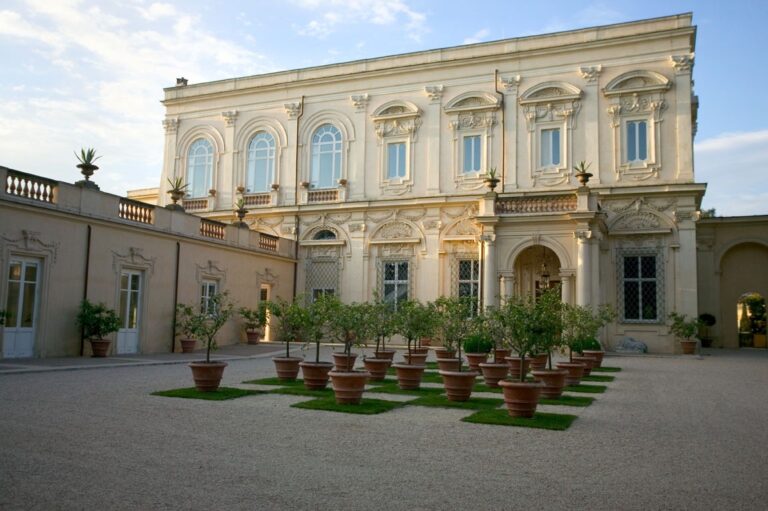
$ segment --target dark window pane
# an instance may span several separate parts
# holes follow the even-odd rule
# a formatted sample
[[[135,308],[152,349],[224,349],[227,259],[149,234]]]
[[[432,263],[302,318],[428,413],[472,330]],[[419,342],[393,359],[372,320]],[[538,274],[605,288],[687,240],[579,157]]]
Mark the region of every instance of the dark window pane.
[[[384,287],[384,300],[387,302],[394,302],[395,300],[395,285],[393,284],[385,284]]]
[[[468,283],[461,283],[459,284],[458,293],[459,297],[472,296],[472,285]]]
[[[21,317],[21,327],[29,328],[33,326],[34,322],[34,317],[35,287],[35,283],[26,283],[24,286],[24,292]]]
[[[640,319],[639,287],[637,282],[633,282],[624,282],[624,313],[625,319]]]
[[[656,256],[643,256],[641,259],[641,276],[644,278],[656,278]]]
[[[384,279],[387,280],[394,280],[395,276],[395,264],[393,263],[385,263],[384,268]]]
[[[406,262],[401,262],[399,263],[398,264],[398,277],[397,275],[398,280],[407,280],[408,278],[408,263]]]
[[[25,271],[25,281],[30,282],[36,282],[37,278],[37,264],[27,264]]]
[[[8,284],[8,290],[6,306],[6,310],[5,327],[16,328],[17,326],[18,305],[20,289],[20,283],[11,281]]]
[[[647,320],[653,320],[657,319],[657,303],[656,282],[642,282],[642,302],[643,306],[642,311],[642,319]]]
[[[459,280],[470,280],[472,277],[472,261],[468,260],[459,261]]]
[[[638,269],[638,257],[634,256],[624,256],[624,278],[639,278]]]

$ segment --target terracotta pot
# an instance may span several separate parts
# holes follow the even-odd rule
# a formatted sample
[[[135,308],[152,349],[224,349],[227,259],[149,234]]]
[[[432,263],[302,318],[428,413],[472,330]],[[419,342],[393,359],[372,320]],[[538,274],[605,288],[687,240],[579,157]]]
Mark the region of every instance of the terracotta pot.
[[[304,384],[305,387],[310,390],[321,390],[326,388],[329,378],[329,372],[333,369],[333,364],[329,362],[308,362],[304,361],[299,363],[302,372]]]
[[[197,339],[181,338],[180,342],[182,353],[191,353],[196,349]]]
[[[478,373],[473,371],[464,372],[439,370],[439,374],[442,376],[447,399],[451,401],[467,401],[470,396],[476,380]]]
[[[479,366],[484,378],[485,384],[490,387],[499,387],[498,382],[506,378],[509,371],[509,365],[505,363],[480,363]]]
[[[387,359],[391,361],[392,361],[396,352],[396,350],[383,350],[381,351],[376,351],[374,352],[375,356],[375,358],[380,359]]]
[[[507,380],[503,380],[498,383],[503,389],[504,400],[510,416],[516,417],[531,418],[535,413],[543,385],[535,382],[519,382]]]
[[[479,364],[487,362],[488,357],[488,353],[465,353],[467,360],[468,365],[470,370],[475,371],[480,371]]]
[[[430,338],[421,338],[420,341],[421,346],[427,347],[432,345],[432,339]]]
[[[275,365],[278,378],[283,381],[294,381],[298,375],[300,369],[299,364],[304,359],[296,357],[273,357],[272,359]]]
[[[495,360],[491,363],[506,363],[505,358],[511,354],[511,350],[507,349],[494,349],[494,354]]]
[[[438,369],[441,371],[458,371],[462,362],[457,358],[438,358],[437,361]]]
[[[253,345],[258,345],[261,339],[261,332],[259,331],[246,331],[247,343]]]
[[[428,354],[419,354],[413,353],[409,355],[408,353],[404,353],[403,355],[405,362],[414,365],[424,365],[426,361]]]
[[[682,341],[679,341],[681,345],[682,349],[682,353],[687,355],[691,355],[695,354],[696,342],[695,340],[686,340]]]
[[[410,390],[419,389],[425,366],[423,365],[397,364],[393,364],[392,367],[394,367],[397,375],[399,388],[402,390]]]
[[[506,357],[505,359],[508,364],[510,368],[510,374],[509,378],[514,381],[519,381],[520,379],[521,357]],[[526,357],[524,367],[524,375],[528,373],[530,369],[530,364],[531,360]]]
[[[584,374],[585,365],[581,363],[573,362],[574,363],[566,362],[561,362],[556,364],[557,369],[565,369],[568,373],[565,382],[566,386],[579,385]]]
[[[393,361],[388,359],[370,358],[364,358],[363,360],[366,370],[371,374],[370,379],[373,381],[380,381],[385,379],[388,369]]]
[[[593,368],[597,368],[601,367],[605,352],[601,350],[584,350],[583,353],[584,356],[592,357],[596,361],[593,365]]]
[[[339,404],[359,404],[362,398],[366,383],[371,375],[366,371],[334,371],[329,372],[331,379],[336,401]]]
[[[342,353],[335,352],[332,354],[334,362],[334,371],[352,371],[354,368],[355,361],[358,355],[354,353],[349,355]]]
[[[434,351],[437,359],[442,359],[455,358],[456,354],[455,350],[449,350],[442,348],[438,348]]]
[[[582,356],[571,356],[571,361],[581,363],[585,365],[583,376],[590,376],[593,365],[594,361],[593,357]]]
[[[111,341],[103,339],[90,339],[93,355],[91,356],[102,358],[107,356],[110,347]]]
[[[530,366],[531,370],[545,370],[548,359],[548,354],[544,353],[542,354],[538,354],[532,357],[531,358]]]
[[[209,392],[216,391],[219,387],[223,374],[224,369],[228,364],[225,362],[193,362],[188,365],[191,369],[196,389],[201,392]]]
[[[541,392],[541,397],[552,399],[557,399],[561,396],[566,383],[566,377],[569,371],[562,369],[545,369],[541,370],[533,370],[532,373],[535,381],[544,383]]]
[[[427,355],[429,352],[429,348],[425,347],[415,347],[411,349],[411,352],[417,354],[422,354]]]

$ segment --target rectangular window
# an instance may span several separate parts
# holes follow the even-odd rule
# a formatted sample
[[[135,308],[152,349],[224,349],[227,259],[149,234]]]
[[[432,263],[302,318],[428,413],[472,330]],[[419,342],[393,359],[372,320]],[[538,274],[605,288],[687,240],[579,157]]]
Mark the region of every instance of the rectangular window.
[[[200,300],[201,308],[200,307],[201,313],[208,314],[212,314],[214,311],[214,305],[211,300],[218,292],[218,282],[213,280],[203,280],[201,286],[201,302]]]
[[[398,304],[408,300],[409,292],[408,288],[409,284],[409,263],[406,261],[388,261],[383,263],[383,275],[382,284],[384,301],[390,304],[394,310],[397,310]]]
[[[335,296],[335,288],[313,288],[312,291],[312,301],[314,302],[323,296]]]
[[[458,297],[470,297],[473,301],[473,310],[476,314],[479,301],[479,261],[475,259],[458,260]]]
[[[35,323],[38,268],[38,263],[24,260],[11,260],[9,269],[5,324],[6,328],[33,328]]]
[[[387,179],[398,179],[406,177],[406,144],[402,142],[401,142],[387,144]]]
[[[660,295],[661,287],[659,261],[656,255],[649,254],[647,255],[626,255],[622,256],[620,291],[622,295],[623,320],[627,322],[658,322],[660,318]]]
[[[627,121],[626,125],[627,135],[627,162],[639,162],[647,160],[647,121],[641,120],[639,121]]]
[[[141,289],[141,273],[132,271],[121,271],[120,308],[121,329],[135,329],[138,325],[139,305]]]
[[[480,172],[481,168],[481,135],[463,136],[463,158],[462,173],[473,173]]]
[[[561,153],[560,128],[554,128],[552,129],[545,129],[541,130],[540,139],[540,167],[548,167],[559,166],[561,162]]]

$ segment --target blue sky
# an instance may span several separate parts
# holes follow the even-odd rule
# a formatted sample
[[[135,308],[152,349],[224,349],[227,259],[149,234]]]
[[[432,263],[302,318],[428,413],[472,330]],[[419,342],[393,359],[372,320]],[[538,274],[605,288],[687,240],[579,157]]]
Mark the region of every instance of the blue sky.
[[[768,1],[639,1],[583,2],[550,0],[546,2],[513,1],[329,0],[155,2],[136,0],[105,2],[70,0],[4,0],[0,6],[0,147],[0,164],[70,182],[79,179],[72,150],[94,145],[103,156],[95,180],[107,191],[123,195],[126,189],[158,186],[163,154],[162,87],[173,85],[177,76],[186,76],[192,83],[295,68],[634,20],[692,11],[698,30],[694,75],[696,92],[701,100],[696,148],[696,178],[710,185],[703,206],[727,215],[768,214],[768,101],[762,89],[768,81],[765,52],[768,47]]]

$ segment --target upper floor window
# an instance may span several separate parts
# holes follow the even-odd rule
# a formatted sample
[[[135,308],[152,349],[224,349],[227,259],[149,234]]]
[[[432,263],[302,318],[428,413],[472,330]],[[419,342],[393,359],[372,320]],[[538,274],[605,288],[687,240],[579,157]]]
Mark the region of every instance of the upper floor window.
[[[310,185],[315,188],[331,188],[335,186],[337,181],[341,176],[342,144],[342,136],[340,131],[334,126],[330,124],[324,124],[317,129],[312,138]]]
[[[213,160],[214,153],[212,144],[204,138],[200,138],[191,144],[188,154],[187,165],[187,176],[188,192],[191,197],[204,197],[208,195],[208,190],[212,188]]]
[[[482,143],[480,135],[463,136],[463,156],[462,173],[476,173],[481,171],[482,151],[481,152]]]
[[[648,154],[647,129],[647,120],[632,120],[626,122],[627,158],[627,162],[639,162],[647,160]]]
[[[406,177],[406,146],[405,142],[395,142],[387,144],[387,179],[401,179]]]
[[[313,236],[312,240],[333,240],[337,239],[336,235],[332,230],[324,229],[319,231]]]
[[[540,133],[540,148],[541,152],[540,157],[540,167],[544,168],[549,167],[556,167],[560,165],[561,161],[561,145],[560,128],[554,128],[550,129],[542,129]]]
[[[248,151],[246,181],[246,192],[250,193],[265,192],[269,191],[274,177],[275,142],[273,137],[269,133],[263,132],[259,132],[254,136],[249,145]]]

